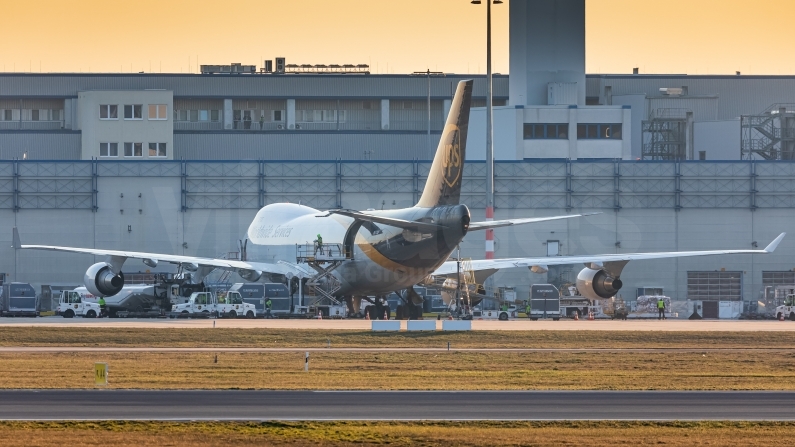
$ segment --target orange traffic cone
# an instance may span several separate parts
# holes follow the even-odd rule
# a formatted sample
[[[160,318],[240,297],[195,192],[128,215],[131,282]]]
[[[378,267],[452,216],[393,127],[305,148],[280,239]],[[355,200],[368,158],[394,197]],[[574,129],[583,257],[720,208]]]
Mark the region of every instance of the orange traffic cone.
[[[592,311],[590,313],[589,311],[589,315],[588,319],[591,321],[593,321],[595,319],[594,314]]]
[[[384,320],[388,320],[389,319],[388,312],[389,311],[385,311],[384,316]]]

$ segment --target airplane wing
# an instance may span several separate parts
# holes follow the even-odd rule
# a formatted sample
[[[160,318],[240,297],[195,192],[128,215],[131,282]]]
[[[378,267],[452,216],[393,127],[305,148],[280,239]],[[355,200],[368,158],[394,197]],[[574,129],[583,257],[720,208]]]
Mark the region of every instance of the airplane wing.
[[[606,264],[614,263],[619,264],[621,269],[629,261],[638,260],[701,256],[728,254],[767,254],[772,253],[783,239],[787,233],[782,233],[767,246],[761,250],[721,250],[642,253],[565,256],[529,258],[511,258],[484,260],[470,260],[472,270],[480,270],[525,267],[557,265],[582,263],[588,266],[600,268]],[[448,275],[457,273],[457,261],[447,261],[435,271],[432,275]]]
[[[379,223],[391,226],[410,230],[418,232],[429,232],[436,231],[446,227],[439,225],[426,222],[412,221],[380,216],[376,216],[350,210],[329,210],[329,214],[337,214],[353,218],[360,221]]]
[[[13,249],[27,249],[89,254],[97,256],[105,256],[109,264],[123,264],[125,260],[130,258],[135,259],[148,260],[199,267],[206,267],[217,268],[239,272],[253,271],[290,276],[306,277],[314,275],[297,266],[286,262],[271,263],[253,262],[212,258],[128,251],[70,247],[39,245],[22,245],[17,228],[13,227]]]
[[[490,221],[474,222],[469,224],[469,231],[490,229],[507,226],[541,222],[557,220],[601,214],[598,212],[596,213],[590,213],[566,215],[555,216],[547,217],[527,218],[513,219]]]

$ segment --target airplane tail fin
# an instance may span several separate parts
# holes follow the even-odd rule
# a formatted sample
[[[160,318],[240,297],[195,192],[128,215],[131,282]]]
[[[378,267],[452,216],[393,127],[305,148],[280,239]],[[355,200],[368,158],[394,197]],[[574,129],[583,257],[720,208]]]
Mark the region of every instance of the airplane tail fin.
[[[422,195],[416,206],[421,207],[432,207],[442,205],[459,205],[462,178],[466,153],[466,143],[470,110],[473,84],[473,80],[465,80],[458,83],[452,103]]]

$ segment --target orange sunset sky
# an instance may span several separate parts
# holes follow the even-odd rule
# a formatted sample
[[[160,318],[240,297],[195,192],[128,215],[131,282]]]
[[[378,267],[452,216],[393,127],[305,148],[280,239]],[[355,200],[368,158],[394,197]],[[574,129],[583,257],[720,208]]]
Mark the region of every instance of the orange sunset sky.
[[[457,73],[485,73],[485,4],[477,6],[464,0],[141,0],[123,2],[115,0],[0,0],[0,69],[4,71],[63,72],[198,72],[198,64],[226,64],[233,62],[262,66],[262,60],[284,55],[289,63],[369,63],[373,73],[404,73],[429,69]],[[795,17],[795,0],[587,0],[586,23],[587,73],[630,73],[635,66],[643,73],[731,74],[738,70],[745,74],[795,74],[795,51],[792,47],[792,24]],[[493,8],[493,63],[495,72],[508,73],[508,1]]]

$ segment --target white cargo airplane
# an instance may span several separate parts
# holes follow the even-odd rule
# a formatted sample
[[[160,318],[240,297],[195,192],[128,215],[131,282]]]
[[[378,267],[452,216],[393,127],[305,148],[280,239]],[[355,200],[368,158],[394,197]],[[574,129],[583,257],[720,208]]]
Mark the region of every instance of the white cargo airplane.
[[[346,299],[352,309],[351,296],[383,295],[402,290],[413,292],[412,287],[431,275],[456,275],[456,261],[446,261],[468,232],[506,226],[580,217],[585,214],[478,222],[470,222],[469,208],[459,203],[473,81],[460,81],[421,197],[414,207],[394,210],[358,211],[339,209],[322,211],[298,204],[280,203],[265,206],[257,214],[246,233],[252,245],[246,261],[115,250],[36,245],[22,245],[16,227],[13,233],[13,248],[59,251],[104,256],[105,260],[89,267],[84,276],[85,286],[93,295],[112,296],[120,292],[124,284],[123,265],[128,258],[139,259],[152,268],[160,262],[177,264],[185,271],[191,272],[195,283],[202,283],[205,276],[215,269],[232,270],[248,281],[258,281],[263,274],[305,279],[315,274],[308,264],[296,261],[297,246],[309,244],[321,233],[324,243],[335,244],[342,259],[327,279],[335,282],[334,296]],[[785,237],[783,232],[763,250],[726,250],[568,256],[478,260],[472,261],[472,268],[477,271],[527,266],[536,272],[544,272],[549,265],[583,263],[586,267],[578,274],[577,287],[582,295],[589,298],[605,298],[615,295],[621,287],[620,273],[629,261],[636,260],[728,254],[770,254]],[[259,262],[255,259],[276,259],[278,262]],[[409,293],[416,304],[418,296]]]

